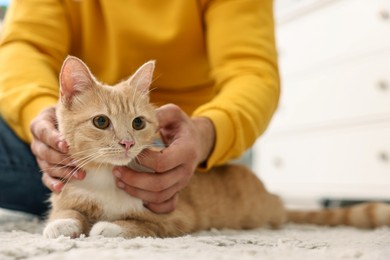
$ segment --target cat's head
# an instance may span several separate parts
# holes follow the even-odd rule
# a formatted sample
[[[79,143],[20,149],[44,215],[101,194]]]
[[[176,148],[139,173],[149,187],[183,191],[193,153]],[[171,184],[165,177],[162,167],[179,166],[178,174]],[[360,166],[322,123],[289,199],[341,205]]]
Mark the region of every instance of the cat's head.
[[[69,145],[70,155],[82,169],[91,166],[98,166],[102,164],[121,165],[126,165],[138,155],[144,149],[150,146],[157,128],[157,121],[155,115],[155,107],[149,103],[149,88],[152,81],[154,62],[150,61],[141,66],[129,79],[112,86],[105,85],[97,81],[88,68],[80,59],[70,56],[64,61],[60,75],[60,99],[57,109],[57,117],[59,130]]]

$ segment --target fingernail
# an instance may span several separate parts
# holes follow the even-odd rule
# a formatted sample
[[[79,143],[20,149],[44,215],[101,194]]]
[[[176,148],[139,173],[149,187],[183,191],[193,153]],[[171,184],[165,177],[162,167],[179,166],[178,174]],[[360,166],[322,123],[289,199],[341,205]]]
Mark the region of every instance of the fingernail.
[[[122,189],[125,188],[125,184],[122,182],[118,181],[117,184],[118,187]]]
[[[61,141],[59,142],[58,143],[58,149],[63,152],[65,153],[66,151],[67,153],[68,147],[65,141]]]
[[[75,172],[72,176],[73,178],[78,179],[80,178],[80,176],[79,172]]]
[[[62,189],[62,182],[58,181],[53,181],[52,184],[52,188],[56,191],[61,191]]]
[[[78,162],[78,160],[74,159],[73,159],[69,162],[69,166],[71,166],[76,167]]]
[[[114,176],[120,179],[122,176],[121,172],[120,172],[116,170],[115,169],[113,173],[114,175]]]
[[[78,170],[80,171],[77,171],[74,175],[75,178],[79,180],[82,180],[84,176],[82,170]]]

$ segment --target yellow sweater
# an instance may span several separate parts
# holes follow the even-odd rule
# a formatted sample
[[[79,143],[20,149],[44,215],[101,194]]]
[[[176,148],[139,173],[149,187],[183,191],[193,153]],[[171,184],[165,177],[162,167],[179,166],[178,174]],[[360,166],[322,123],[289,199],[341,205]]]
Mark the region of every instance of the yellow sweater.
[[[100,81],[111,84],[128,77],[139,65],[153,58],[157,63],[151,99],[157,106],[170,102],[181,106],[189,115],[210,117],[216,127],[216,142],[214,150],[207,163],[207,167],[223,163],[239,155],[250,146],[265,129],[277,105],[279,94],[279,79],[274,38],[274,27],[272,11],[272,0],[137,0],[125,1],[81,0],[14,0],[7,13],[0,43],[0,114],[20,138],[28,142],[32,140],[29,125],[34,117],[43,109],[56,103],[58,98],[58,74],[64,58],[69,54],[81,57]]]

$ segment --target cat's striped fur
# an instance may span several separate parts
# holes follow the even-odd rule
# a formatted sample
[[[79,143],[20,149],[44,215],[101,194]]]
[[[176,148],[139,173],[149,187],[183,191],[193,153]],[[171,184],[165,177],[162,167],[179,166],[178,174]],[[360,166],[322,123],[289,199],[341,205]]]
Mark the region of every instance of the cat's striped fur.
[[[312,211],[294,211],[292,210],[288,211],[287,217],[288,221],[296,223],[303,223],[332,226],[343,225],[352,226],[360,228],[374,228],[382,226],[390,226],[390,205],[385,203],[375,202],[371,202],[367,203],[363,203],[341,208],[334,208]]]

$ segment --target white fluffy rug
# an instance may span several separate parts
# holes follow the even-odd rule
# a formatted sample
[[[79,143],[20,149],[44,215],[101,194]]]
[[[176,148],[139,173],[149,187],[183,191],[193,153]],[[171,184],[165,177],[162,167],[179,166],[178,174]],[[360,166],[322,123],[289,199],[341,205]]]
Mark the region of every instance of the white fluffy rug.
[[[120,238],[91,238],[85,237],[74,239],[63,237],[53,240],[44,239],[41,234],[43,224],[36,219],[18,214],[0,210],[0,259],[67,259],[71,260],[80,259],[148,259],[168,260],[183,259],[230,259],[234,260],[257,259],[313,259],[317,260],[322,259],[367,259],[371,260],[380,259],[390,259],[390,228],[382,228],[374,230],[360,230],[345,227],[333,228],[310,226],[287,225],[281,230],[260,229],[247,231],[219,230],[208,231],[177,238],[162,239],[146,238],[139,238],[128,240]]]

